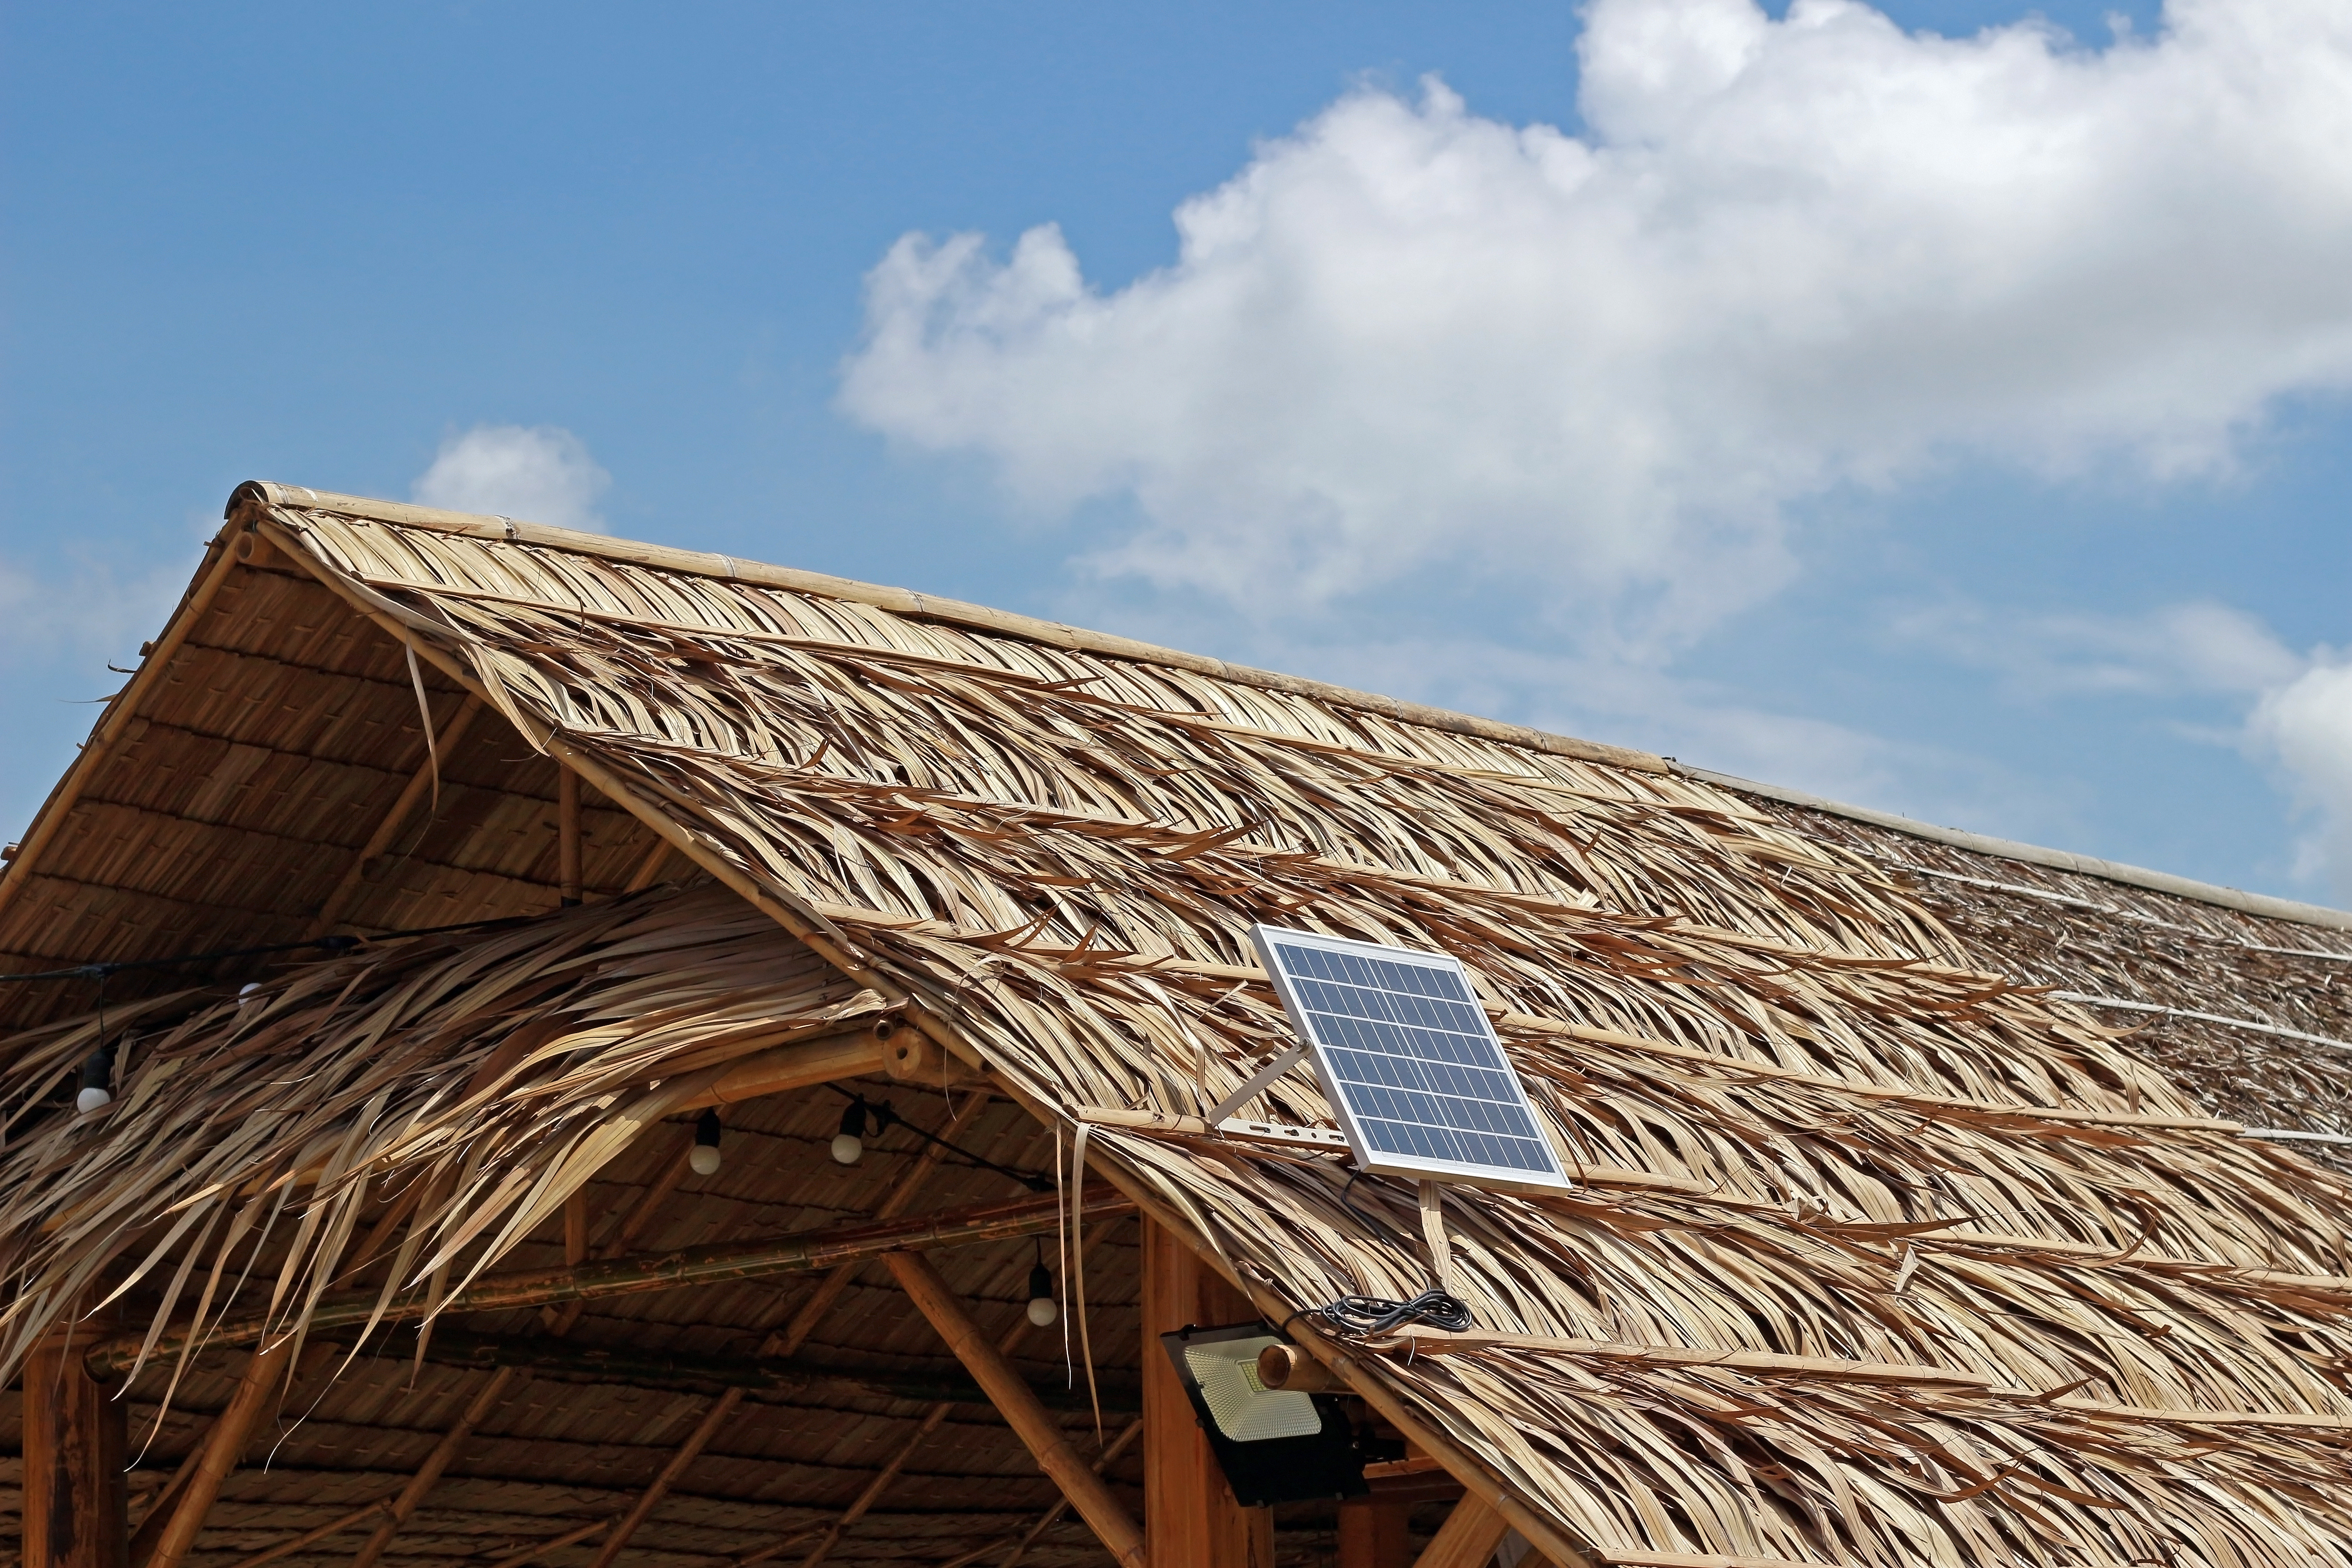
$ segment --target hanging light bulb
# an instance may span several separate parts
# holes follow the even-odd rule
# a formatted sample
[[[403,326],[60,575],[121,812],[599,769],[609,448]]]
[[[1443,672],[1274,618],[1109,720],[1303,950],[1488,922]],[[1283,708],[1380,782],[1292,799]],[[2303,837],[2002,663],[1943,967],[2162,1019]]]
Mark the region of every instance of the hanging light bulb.
[[[78,1112],[87,1114],[110,1104],[112,1100],[111,1083],[114,1053],[111,1046],[103,1046],[91,1053],[81,1064],[76,1105]]]
[[[718,1111],[713,1108],[703,1111],[697,1124],[694,1145],[688,1156],[689,1168],[697,1174],[706,1176],[717,1173],[722,1163],[720,1142],[722,1125]]]
[[[863,1153],[863,1141],[866,1129],[866,1108],[863,1100],[855,1100],[845,1110],[838,1133],[831,1144],[832,1159],[845,1165],[856,1164]]]
[[[1052,1325],[1059,1316],[1052,1275],[1040,1258],[1029,1275],[1029,1299],[1026,1304],[1028,1321],[1040,1328]]]

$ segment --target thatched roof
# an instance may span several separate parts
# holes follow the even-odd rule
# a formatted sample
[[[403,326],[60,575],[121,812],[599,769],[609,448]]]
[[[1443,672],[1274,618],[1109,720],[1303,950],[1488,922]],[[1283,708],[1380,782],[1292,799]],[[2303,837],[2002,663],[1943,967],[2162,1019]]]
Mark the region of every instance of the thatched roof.
[[[433,1331],[320,1379],[287,1496],[324,1521],[382,1493],[490,1375],[466,1355],[521,1358],[530,1316],[453,1294],[551,1261],[572,1188],[614,1215],[674,1173],[677,1133],[639,1137],[756,1053],[887,1019],[931,1044],[930,1089],[895,1093],[1001,1165],[1070,1177],[1073,1152],[1283,1321],[1347,1294],[1410,1297],[1435,1272],[1415,1194],[1312,1146],[1218,1134],[1196,1121],[1290,1037],[1243,933],[1258,920],[1450,952],[1465,960],[1581,1184],[1565,1199],[1450,1190],[1444,1264],[1479,1334],[1349,1341],[1310,1315],[1291,1327],[1381,1413],[1560,1561],[2267,1564],[2343,1560],[2352,1521],[2345,1178],[2243,1127],[2348,1132],[2343,917],[1808,804],[1665,762],[914,595],[701,555],[279,487],[246,486],[192,593],[0,879],[0,959],[12,972],[539,914],[503,930],[401,939],[289,968],[272,959],[110,974],[102,1026],[94,981],[15,987],[0,1237],[11,1272],[7,1354],[98,1282],[157,1341],[130,1390],[147,1411],[224,1401],[222,1321],[250,1342],[304,1330],[341,1345],[375,1305]],[[886,1396],[887,1377],[951,1379],[919,1320],[870,1309],[779,1349],[796,1299],[749,1283],[600,1302],[561,1331],[638,1357],[687,1345],[780,1411],[850,1413],[851,1426],[773,1416],[636,1537],[642,1551],[710,1563],[835,1516],[934,1406]],[[463,1462],[395,1550],[453,1552],[612,1512],[583,1456],[615,1443],[624,1499],[678,1433],[628,1450],[652,1373],[534,1405],[501,1419],[496,1458]],[[664,1245],[772,1237],[882,1207],[887,1184],[814,1154],[845,1100],[817,1091],[729,1111],[776,1157],[730,1166]],[[907,1499],[884,1548],[849,1531],[836,1552],[937,1559],[1052,1500],[986,1423]],[[1094,1225],[1085,1343],[1116,1398],[1137,1363],[1126,1236]],[[587,779],[583,909],[555,913],[557,760]],[[121,1037],[117,1106],[79,1122],[52,1106],[102,1028]],[[969,1253],[957,1285],[1013,1302],[1034,1243]],[[1329,1110],[1303,1072],[1266,1089],[1254,1120],[1328,1128]],[[936,1196],[1017,1197],[1004,1177],[946,1160]],[[250,1480],[205,1543],[224,1563],[268,1536],[232,1537]],[[1089,1561],[1088,1538],[1065,1529],[1046,1549]]]

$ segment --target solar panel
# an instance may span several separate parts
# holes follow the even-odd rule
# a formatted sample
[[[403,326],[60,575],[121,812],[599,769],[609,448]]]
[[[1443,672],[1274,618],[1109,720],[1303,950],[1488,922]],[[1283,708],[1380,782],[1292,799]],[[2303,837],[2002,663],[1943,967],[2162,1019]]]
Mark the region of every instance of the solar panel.
[[[1293,1024],[1311,1048],[1319,1076],[1360,1165],[1371,1173],[1507,1187],[1560,1188],[1569,1184],[1564,1171],[1457,960],[1453,957],[1260,925],[1251,934]]]

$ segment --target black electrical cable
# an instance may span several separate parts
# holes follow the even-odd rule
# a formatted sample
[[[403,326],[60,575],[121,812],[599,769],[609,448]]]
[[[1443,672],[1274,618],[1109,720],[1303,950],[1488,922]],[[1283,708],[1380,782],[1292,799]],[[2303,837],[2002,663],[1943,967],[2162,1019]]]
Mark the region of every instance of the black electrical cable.
[[[1283,1328],[1300,1317],[1316,1317],[1344,1335],[1366,1337],[1386,1334],[1416,1321],[1447,1332],[1464,1332],[1475,1326],[1468,1306],[1443,1289],[1432,1288],[1405,1301],[1356,1295],[1343,1296],[1326,1305],[1295,1313],[1284,1321]]]
[[[47,972],[0,975],[0,983],[93,978],[101,982],[108,976],[128,971],[164,967],[310,950],[342,952],[365,944],[398,939],[483,929],[515,923],[539,917],[520,915],[432,927],[393,931],[364,937],[342,934],[302,941],[144,960],[100,962]]]
[[[876,1119],[877,1132],[894,1124],[903,1127],[925,1142],[939,1145],[975,1166],[1000,1173],[1035,1193],[1048,1193],[1056,1189],[1055,1178],[1035,1173],[1026,1173],[995,1163],[938,1136],[901,1118],[887,1102],[870,1101],[858,1093],[830,1083],[826,1087],[852,1100],[858,1109]]]

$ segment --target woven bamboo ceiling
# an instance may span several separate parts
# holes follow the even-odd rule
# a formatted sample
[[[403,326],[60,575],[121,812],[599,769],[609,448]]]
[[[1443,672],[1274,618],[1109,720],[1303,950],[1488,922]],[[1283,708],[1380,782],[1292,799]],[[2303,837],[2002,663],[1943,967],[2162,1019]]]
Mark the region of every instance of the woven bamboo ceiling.
[[[523,924],[14,986],[5,1208],[16,1349],[97,1281],[159,1340],[130,1391],[158,1430],[156,1487],[229,1395],[240,1346],[298,1329],[355,1289],[436,1290],[580,1255],[815,1233],[877,1215],[929,1146],[908,1135],[852,1172],[821,1156],[845,1100],[821,1089],[730,1106],[729,1164],[715,1180],[680,1177],[685,1116],[732,1049],[888,1023],[920,1043],[928,1073],[865,1088],[997,1165],[1076,1185],[1075,1156],[1231,1283],[1236,1308],[1283,1321],[1349,1293],[1400,1298],[1449,1277],[1486,1337],[1352,1340],[1309,1314],[1295,1329],[1389,1423],[1561,1563],[2279,1564],[2351,1561],[2352,1321],[2345,1178],[2247,1131],[2347,1133],[2349,937],[2325,915],[2109,879],[1738,788],[1661,761],[901,592],[507,521],[250,485],[179,610],[0,877],[0,963],[19,973],[534,916]],[[730,1386],[746,1414],[689,1455],[629,1550],[684,1566],[823,1551],[843,1560],[950,1562],[965,1540],[1012,1542],[1054,1497],[883,1279],[852,1275],[851,1298],[821,1302],[798,1278],[617,1299],[573,1314],[449,1305],[420,1373],[411,1324],[341,1373],[313,1361],[314,1420],[286,1428],[286,1472],[240,1472],[199,1552],[215,1568],[389,1494],[468,1418],[480,1427],[390,1555],[574,1563],[667,1465]],[[1254,1142],[1198,1121],[1288,1037],[1241,933],[1260,919],[1454,953],[1466,963],[1581,1185],[1566,1200],[1454,1189],[1432,1211],[1300,1141]],[[1139,1372],[1132,1232],[1108,1217],[1075,1238],[1093,1289],[1079,1344],[1118,1428]],[[1018,1312],[1034,1227],[956,1252],[949,1282],[1000,1317]],[[44,1109],[106,1028],[122,1035],[122,1110],[88,1127]],[[560,911],[559,778],[584,777],[579,910]],[[953,1157],[924,1204],[1023,1200],[1017,1185]],[[1269,1123],[1328,1127],[1315,1083],[1293,1074],[1252,1103]],[[1282,1561],[1328,1551],[1328,1510],[1277,1519]],[[246,1294],[173,1292],[247,1246]],[[192,1312],[255,1330],[178,1362]],[[1068,1521],[1039,1538],[1040,1561],[1105,1560]],[[612,1375],[524,1344],[543,1332],[606,1355]],[[349,1563],[356,1533],[279,1559]],[[1133,1454],[1106,1463],[1123,1496],[1141,1487]],[[1046,1387],[1060,1343],[1020,1352]],[[566,1197],[602,1229],[564,1239]],[[1092,1446],[1093,1404],[1057,1417]]]

